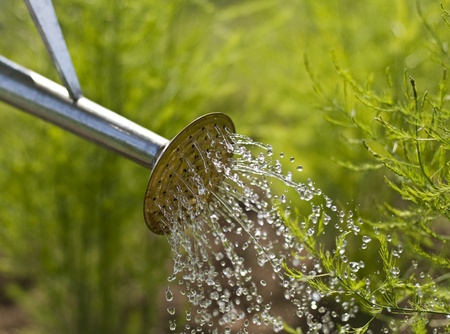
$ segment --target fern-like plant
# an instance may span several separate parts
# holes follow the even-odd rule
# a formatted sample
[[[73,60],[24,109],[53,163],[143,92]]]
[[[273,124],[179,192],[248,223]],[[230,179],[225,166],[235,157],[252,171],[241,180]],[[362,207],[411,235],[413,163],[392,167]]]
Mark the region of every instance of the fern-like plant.
[[[317,80],[313,80],[316,90],[322,98],[326,118],[334,123],[344,126],[347,143],[363,145],[369,154],[366,161],[356,163],[344,161],[338,162],[353,172],[376,169],[383,172],[385,181],[394,194],[389,202],[378,199],[377,207],[379,220],[365,218],[364,211],[346,214],[342,211],[336,216],[338,233],[330,245],[322,240],[324,232],[316,221],[311,225],[307,217],[284,217],[287,223],[304,246],[311,258],[320,263],[322,272],[311,275],[291,268],[287,268],[289,274],[299,280],[305,281],[324,296],[339,302],[355,305],[339,319],[341,333],[373,333],[378,332],[411,333],[439,333],[450,331],[450,117],[447,70],[449,59],[445,46],[445,39],[438,30],[423,22],[431,36],[433,56],[443,68],[441,77],[434,93],[424,91],[421,86],[406,70],[400,81],[401,91],[395,90],[396,84],[387,70],[387,89],[380,92],[372,87],[371,81],[362,85],[339,65],[333,54],[333,61],[344,86],[344,98],[337,99],[325,93]],[[444,23],[449,27],[448,21],[449,13],[443,9]],[[315,236],[308,233],[309,226],[315,227]],[[373,194],[377,189],[366,189]]]

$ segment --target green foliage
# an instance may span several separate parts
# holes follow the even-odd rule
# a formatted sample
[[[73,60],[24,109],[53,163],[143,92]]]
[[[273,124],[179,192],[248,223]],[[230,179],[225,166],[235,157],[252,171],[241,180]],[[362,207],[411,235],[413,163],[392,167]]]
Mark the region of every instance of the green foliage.
[[[210,111],[222,111],[232,116],[239,132],[281,148],[287,156],[296,155],[307,173],[332,198],[337,198],[342,206],[350,206],[364,221],[357,225],[373,239],[366,253],[352,249],[354,233],[332,236],[324,215],[316,226],[312,217],[303,217],[307,228],[294,229],[312,254],[323,262],[327,273],[312,278],[292,272],[326,293],[356,297],[369,315],[367,324],[357,324],[353,332],[363,332],[378,320],[388,324],[395,310],[408,313],[407,325],[419,334],[429,323],[431,310],[441,313],[448,309],[448,190],[448,116],[445,68],[449,65],[446,42],[449,15],[432,0],[420,0],[420,12],[406,0],[350,1],[293,1],[263,0],[239,1],[106,1],[67,0],[54,2],[85,96],[170,139],[193,118]],[[141,216],[142,198],[149,172],[44,123],[1,104],[0,141],[2,145],[0,159],[0,272],[2,276],[30,280],[29,286],[13,285],[8,290],[15,301],[28,311],[31,333],[164,333],[167,326],[157,294],[163,289],[170,258],[165,239],[149,236]],[[1,1],[0,6],[0,54],[57,81],[56,74],[22,1]],[[352,281],[349,264],[331,250],[351,256],[361,255],[366,265]],[[375,272],[378,265],[381,273],[371,277],[369,291],[363,274]],[[394,256],[399,244],[404,245],[401,259]],[[378,79],[388,66],[387,84]],[[395,266],[401,269],[398,278],[390,272]],[[384,177],[390,187],[379,189]],[[369,69],[374,73],[361,85]],[[430,53],[439,66],[427,60]],[[330,61],[329,50],[334,50],[334,61]],[[287,220],[293,229],[299,222]],[[351,66],[353,76],[343,69]],[[324,109],[324,113],[316,112],[317,105]],[[314,227],[313,237],[305,232]],[[337,285],[326,284],[331,277]]]
[[[381,321],[394,332],[426,333],[429,329],[442,330],[448,329],[450,312],[449,240],[450,236],[449,222],[450,189],[448,185],[450,158],[450,115],[448,107],[448,96],[446,66],[449,54],[442,48],[433,47],[433,56],[439,56],[439,64],[445,67],[434,94],[419,89],[419,82],[412,78],[406,69],[400,78],[401,86],[388,69],[387,74],[387,88],[380,91],[374,89],[371,78],[366,84],[361,84],[339,65],[336,55],[332,54],[334,65],[343,85],[343,99],[328,95],[312,74],[311,67],[307,64],[317,92],[322,98],[326,119],[341,127],[347,143],[361,145],[370,155],[360,163],[340,161],[340,165],[354,172],[381,171],[384,179],[393,192],[393,201],[384,202],[378,197],[378,222],[365,218],[365,214],[373,215],[375,210],[358,212],[360,228],[354,234],[354,228],[343,229],[330,249],[316,239],[321,233],[311,236],[305,232],[298,221],[286,218],[288,224],[313,258],[319,262],[324,270],[320,275],[306,276],[302,272],[287,268],[290,275],[304,281],[327,296],[344,295],[355,299],[365,312],[374,315],[361,327],[342,326],[341,332],[360,333],[371,331],[373,320]],[[355,245],[353,234],[367,240],[376,239],[378,243],[371,242],[359,250],[363,253],[372,250],[366,258],[361,254],[346,257],[349,245]],[[449,30],[430,26],[425,20],[424,25],[432,34],[432,41],[441,46],[450,37]],[[447,25],[448,12],[444,10],[444,20]],[[401,87],[401,95],[396,87]]]

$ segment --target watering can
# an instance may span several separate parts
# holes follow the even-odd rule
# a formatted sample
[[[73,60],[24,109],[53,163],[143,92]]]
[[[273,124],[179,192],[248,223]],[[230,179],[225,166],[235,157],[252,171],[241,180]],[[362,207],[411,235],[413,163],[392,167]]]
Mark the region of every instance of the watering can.
[[[144,217],[147,225],[153,233],[162,234],[168,232],[168,227],[161,217],[160,208],[162,202],[176,199],[167,199],[168,189],[174,188],[172,194],[176,191],[193,192],[194,185],[189,179],[179,183],[172,180],[174,175],[182,179],[184,171],[188,168],[196,167],[198,175],[203,179],[204,183],[214,188],[221,178],[211,165],[201,158],[201,151],[205,149],[212,150],[215,157],[229,158],[230,152],[224,145],[218,145],[211,134],[221,135],[235,131],[234,125],[229,117],[221,113],[211,113],[194,120],[170,141],[151,131],[94,102],[83,96],[81,88],[51,0],[25,0],[26,5],[43,40],[64,86],[58,84],[0,55],[0,100],[62,128],[83,138],[106,148],[147,168],[152,170],[144,199]],[[192,192],[190,202],[209,200]]]

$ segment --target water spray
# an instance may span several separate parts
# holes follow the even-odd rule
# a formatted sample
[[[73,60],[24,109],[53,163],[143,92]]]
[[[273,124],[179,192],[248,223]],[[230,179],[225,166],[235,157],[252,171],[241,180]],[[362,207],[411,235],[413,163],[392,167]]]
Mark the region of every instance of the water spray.
[[[188,169],[195,169],[205,187],[212,190],[221,182],[221,175],[212,167],[212,159],[218,159],[224,162],[231,156],[223,141],[216,139],[235,131],[233,121],[223,113],[211,113],[194,120],[170,141],[106,108],[84,97],[53,7],[51,0],[25,0],[26,4],[53,61],[64,86],[58,84],[1,56],[0,57],[0,100],[62,128],[92,142],[104,147],[151,170],[151,173],[144,200],[144,215],[147,226],[155,233],[162,234],[168,232],[168,228],[161,220],[161,210],[165,209],[158,204],[167,200],[176,202],[177,198],[168,198],[171,188],[176,187],[173,191],[182,191],[189,199],[190,205],[196,207],[198,200],[207,202],[209,191],[202,197],[188,195],[196,185],[182,177]],[[202,156],[206,151],[212,158],[208,159]],[[185,182],[173,182],[182,178]]]

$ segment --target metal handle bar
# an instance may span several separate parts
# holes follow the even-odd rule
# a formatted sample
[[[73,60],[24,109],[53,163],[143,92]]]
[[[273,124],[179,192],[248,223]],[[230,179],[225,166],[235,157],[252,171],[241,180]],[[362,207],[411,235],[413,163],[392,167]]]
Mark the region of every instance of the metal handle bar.
[[[67,88],[72,99],[77,100],[82,96],[82,91],[66,44],[62,32],[51,0],[25,0],[25,3],[46,47],[64,85]]]

